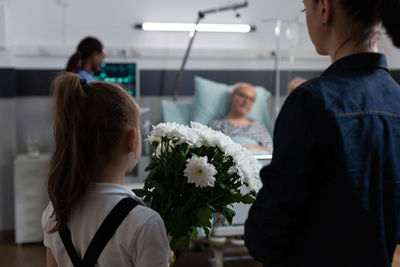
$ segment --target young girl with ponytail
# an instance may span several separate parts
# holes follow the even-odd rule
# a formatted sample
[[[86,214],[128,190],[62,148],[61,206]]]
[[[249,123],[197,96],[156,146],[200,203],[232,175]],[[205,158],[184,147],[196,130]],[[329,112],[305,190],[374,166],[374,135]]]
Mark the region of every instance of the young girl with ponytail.
[[[164,224],[160,216],[154,211],[144,206],[131,190],[121,185],[125,174],[133,169],[138,162],[141,152],[140,121],[138,107],[131,96],[120,86],[103,82],[88,83],[77,75],[72,73],[63,73],[54,80],[52,86],[55,102],[54,134],[55,140],[55,150],[51,160],[48,178],[48,190],[50,202],[42,217],[42,225],[44,233],[44,244],[47,248],[47,266],[130,266],[143,267],[168,266],[170,251]]]
[[[400,87],[390,76],[385,56],[379,53],[377,47],[378,32],[381,25],[396,47],[400,47],[400,0],[304,0],[308,32],[318,53],[330,56],[332,64],[321,76],[302,84],[288,97],[276,121],[273,142],[274,150],[271,164],[260,171],[263,186],[250,210],[245,227],[245,242],[251,254],[265,266],[316,267],[390,267],[395,249],[400,240]]]

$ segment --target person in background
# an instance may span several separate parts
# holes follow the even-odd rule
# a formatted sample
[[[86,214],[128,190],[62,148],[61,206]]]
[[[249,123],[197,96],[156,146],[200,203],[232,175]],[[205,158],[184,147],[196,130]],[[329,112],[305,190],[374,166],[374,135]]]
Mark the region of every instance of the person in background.
[[[272,141],[269,133],[265,127],[259,122],[253,121],[245,117],[250,111],[256,98],[256,93],[252,85],[245,83],[236,83],[230,97],[231,104],[229,111],[225,119],[220,120],[216,120],[210,123],[209,127],[215,130],[218,130],[234,139],[244,137],[248,139],[251,139],[254,144],[246,144],[245,147],[251,150],[262,150],[271,153],[272,151]]]
[[[138,266],[143,267],[168,266],[171,254],[164,224],[158,213],[144,206],[141,200],[129,189],[122,185],[124,175],[132,170],[138,162],[141,152],[140,120],[138,107],[132,97],[119,85],[103,82],[93,82],[88,84],[76,74],[66,72],[55,78],[52,85],[55,102],[54,132],[55,140],[55,151],[51,159],[47,184],[50,201],[42,216],[42,225],[44,236],[44,244],[47,249],[47,266]]]
[[[287,94],[290,95],[290,93],[302,84],[308,80],[305,79],[300,77],[296,77],[294,78],[288,83],[288,87],[287,90],[288,90]]]
[[[245,225],[245,243],[251,255],[265,266],[313,267],[392,267],[393,254],[400,238],[400,85],[390,76],[385,56],[377,52],[377,32],[381,24],[396,47],[400,47],[400,0],[304,0],[308,32],[318,53],[330,56],[332,63],[320,77],[302,84],[288,96],[276,121],[274,132],[274,150],[271,164],[263,168],[260,173],[263,184],[252,207]]]
[[[95,81],[94,76],[93,78],[94,73],[100,69],[105,56],[104,51],[103,45],[98,39],[91,37],[86,37],[78,44],[77,50],[70,58],[68,62],[65,70],[68,72],[73,72],[78,74],[82,78],[87,80],[87,82],[91,82]]]

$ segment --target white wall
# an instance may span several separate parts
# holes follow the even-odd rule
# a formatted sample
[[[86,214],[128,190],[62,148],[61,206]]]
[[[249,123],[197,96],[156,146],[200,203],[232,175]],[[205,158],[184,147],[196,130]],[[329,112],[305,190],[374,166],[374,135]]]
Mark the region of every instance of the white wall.
[[[394,47],[391,41],[387,35],[385,34],[381,34],[380,41],[380,48],[379,46],[380,51],[384,53],[386,55],[388,62],[389,68],[394,69],[399,69],[400,67],[400,50]]]
[[[14,55],[13,62],[19,68],[63,68],[67,57],[73,52],[79,40],[88,35],[96,36],[106,45],[109,59],[117,57],[124,48],[130,60],[138,60],[142,68],[149,69],[157,68],[174,69],[178,68],[189,40],[187,33],[177,33],[145,32],[133,28],[134,24],[146,21],[163,22],[194,22],[198,11],[227,5],[244,1],[210,0],[145,0],[66,0],[70,3],[65,6],[59,4],[59,0],[10,0],[2,2],[7,6],[7,42]],[[188,69],[225,69],[229,68],[254,69],[272,69],[274,65],[270,52],[275,49],[274,19],[288,19],[300,21],[297,27],[299,38],[293,43],[284,35],[287,27],[296,27],[294,23],[283,23],[282,50],[291,49],[282,54],[287,58],[293,54],[298,61],[284,62],[282,68],[299,69],[321,69],[329,64],[328,59],[317,56],[308,38],[304,20],[304,14],[300,12],[302,5],[301,1],[285,0],[249,0],[249,6],[240,10],[241,18],[236,18],[233,11],[229,11],[207,15],[203,23],[246,23],[256,26],[256,32],[245,34],[233,34],[199,33],[196,38],[191,56],[187,66]]]
[[[98,37],[108,49],[108,59],[121,59],[120,53],[123,48],[128,56],[128,60],[138,61],[143,69],[178,69],[189,39],[187,33],[178,33],[144,32],[133,28],[134,24],[146,21],[165,22],[194,22],[198,11],[242,2],[245,0],[145,0],[20,0],[0,0],[0,5],[5,7],[5,33],[7,47],[12,53],[12,64],[19,68],[64,68],[67,57],[74,51],[77,44],[84,36],[91,35]],[[304,14],[299,11],[304,7],[301,1],[285,0],[249,0],[249,6],[240,10],[241,18],[236,18],[233,12],[229,11],[207,15],[203,23],[248,23],[257,27],[256,32],[245,34],[233,34],[199,33],[196,38],[187,69],[227,69],[231,68],[252,69],[274,69],[274,64],[270,52],[275,50],[274,19],[280,19],[298,21],[297,25],[287,22],[283,23],[281,42],[283,61],[281,67],[285,69],[323,69],[329,65],[329,60],[316,54],[308,36],[304,20]],[[398,51],[393,49],[392,45],[383,38],[383,50],[390,55],[391,67],[400,68],[400,58]],[[286,29],[297,28],[298,36],[297,41],[290,41],[286,35]],[[0,61],[0,66],[5,65],[4,61]],[[62,6],[60,2],[68,2]]]
[[[16,131],[15,108],[15,99],[0,99],[0,172],[0,230],[5,229],[13,229],[13,205],[14,201],[13,186],[13,161],[16,154]]]
[[[0,230],[7,229],[12,229],[14,224],[13,207],[14,202],[13,185],[13,161],[16,154],[16,134],[15,105],[15,98],[0,98]],[[8,17],[1,17],[7,15],[7,7],[1,4],[7,4],[10,2],[2,0],[0,3],[0,66],[4,68],[12,68],[12,55],[10,50],[5,47],[8,33],[7,28],[9,22]],[[4,90],[6,88],[0,88],[0,90]]]
[[[133,28],[134,24],[146,21],[163,22],[194,22],[198,11],[244,1],[239,0],[60,0],[0,0],[0,40],[0,67],[5,68],[63,69],[69,55],[73,53],[79,40],[88,35],[96,36],[106,45],[108,56],[107,60],[130,61],[137,61],[142,69],[178,69],[189,40],[187,33],[142,32]],[[274,68],[274,62],[270,54],[275,48],[276,40],[274,36],[275,19],[289,19],[299,21],[298,28],[299,37],[297,42],[291,42],[285,35],[286,30],[293,23],[284,23],[281,41],[283,61],[281,67],[287,69],[321,70],[329,66],[329,60],[316,54],[307,34],[304,18],[304,14],[299,12],[303,7],[301,1],[287,0],[249,0],[249,7],[240,10],[241,18],[235,18],[233,11],[207,15],[203,23],[248,23],[257,27],[256,32],[245,34],[230,34],[198,33],[186,69],[205,69],[266,70]],[[27,134],[42,138],[42,150],[47,151],[51,150],[51,121],[49,117],[49,98],[24,97],[16,99],[0,99],[0,230],[13,228],[13,209],[12,162],[17,151],[22,151]],[[386,38],[382,38],[381,47],[388,55],[389,64],[393,68],[400,68],[400,52],[394,49]],[[160,97],[141,99],[141,105],[159,107]],[[153,122],[157,122],[160,116],[159,111],[155,108],[149,118]],[[127,51],[127,58],[120,56],[121,49]],[[59,5],[60,1],[70,3],[65,6]]]
[[[107,44],[112,45],[126,45],[160,47],[180,47],[186,44],[187,34],[177,33],[146,33],[132,29],[132,24],[147,21],[184,22],[195,22],[197,11],[226,5],[230,3],[244,1],[210,0],[195,1],[181,0],[112,0],[69,0],[69,5],[65,6],[58,5],[58,0],[10,0],[8,4],[10,23],[9,29],[12,34],[10,44],[51,44],[56,45],[60,44],[73,45],[85,35],[90,34],[97,36]],[[203,22],[231,23],[248,23],[258,26],[258,31],[249,37],[239,34],[230,34],[220,35],[209,33],[199,35],[195,45],[199,47],[221,47],[225,48],[234,47],[273,47],[273,36],[267,33],[273,33],[273,25],[269,23],[264,23],[263,19],[278,18],[294,18],[299,15],[305,16],[299,12],[302,5],[301,1],[285,0],[249,0],[249,7],[240,10],[241,18],[237,19],[231,11],[208,15]]]
[[[0,67],[14,67],[20,69],[59,69],[63,68],[69,55],[73,53],[79,40],[88,35],[96,36],[104,43],[108,50],[108,60],[137,60],[142,69],[178,69],[189,40],[187,33],[159,33],[143,32],[133,28],[134,24],[146,21],[171,22],[194,22],[198,11],[243,1],[213,0],[112,0],[69,0],[69,5],[65,6],[60,5],[58,0],[0,0],[0,35],[5,47],[0,47]],[[196,38],[191,56],[187,66],[188,69],[272,69],[274,66],[269,53],[275,48],[274,23],[262,21],[268,18],[295,18],[300,15],[301,3],[290,0],[250,0],[248,8],[240,10],[241,18],[236,20],[233,11],[207,16],[203,22],[208,23],[248,23],[256,26],[258,31],[248,34],[229,34],[199,33]],[[40,138],[42,151],[51,151],[51,134],[50,103],[48,97],[21,97],[14,99],[0,99],[0,230],[13,228],[13,158],[19,152],[25,151],[26,136]],[[149,105],[153,107],[153,113],[146,116],[153,122],[159,121],[160,113],[155,107],[159,107],[160,97],[153,98],[142,98],[143,106]],[[320,60],[303,61],[301,65],[318,69],[327,63]],[[303,34],[298,44],[303,47],[311,47],[307,37]],[[128,58],[117,57],[120,49],[128,51]],[[286,40],[282,40],[283,47],[290,47]],[[305,31],[304,24],[299,31]]]

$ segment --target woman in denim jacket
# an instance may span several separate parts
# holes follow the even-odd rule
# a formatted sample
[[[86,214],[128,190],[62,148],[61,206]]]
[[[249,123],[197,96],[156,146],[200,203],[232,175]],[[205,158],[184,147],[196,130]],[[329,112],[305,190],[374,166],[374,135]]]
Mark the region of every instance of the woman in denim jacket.
[[[390,76],[384,55],[377,53],[377,28],[381,23],[396,47],[400,47],[400,0],[304,0],[306,18],[309,34],[319,54],[330,56],[332,64],[320,77],[302,84],[288,97],[277,119],[274,134],[274,150],[271,164],[261,170],[262,187],[249,213],[245,228],[245,242],[252,256],[267,266],[287,266],[382,267],[391,266],[394,251],[400,239],[400,87]]]

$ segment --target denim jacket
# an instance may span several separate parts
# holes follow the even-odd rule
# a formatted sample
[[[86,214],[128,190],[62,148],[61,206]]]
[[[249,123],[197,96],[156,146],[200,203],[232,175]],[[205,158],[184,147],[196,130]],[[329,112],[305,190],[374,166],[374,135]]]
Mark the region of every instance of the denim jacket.
[[[245,242],[252,256],[267,266],[342,267],[390,267],[396,245],[400,240],[400,87],[389,74],[384,55],[373,53],[363,53],[349,56],[336,61],[318,78],[309,81],[297,88],[286,100],[276,122],[274,133],[274,150],[271,164],[263,168],[260,173],[263,184],[255,202],[251,208],[245,226]]]

